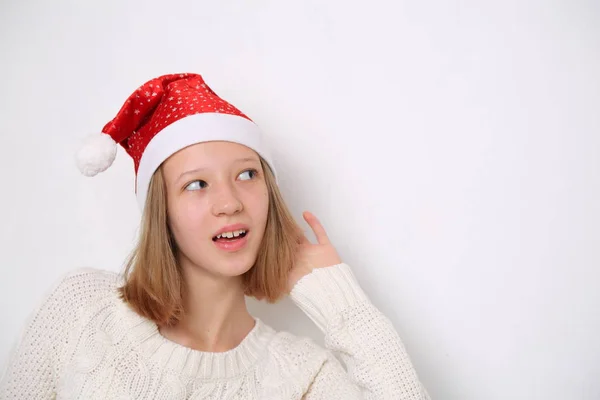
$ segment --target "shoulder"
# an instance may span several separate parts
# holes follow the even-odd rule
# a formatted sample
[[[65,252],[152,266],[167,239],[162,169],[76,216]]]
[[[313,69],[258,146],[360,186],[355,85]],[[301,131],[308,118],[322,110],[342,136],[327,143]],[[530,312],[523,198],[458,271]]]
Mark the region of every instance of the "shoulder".
[[[66,294],[71,293],[75,294],[88,295],[93,298],[96,295],[101,295],[116,288],[120,280],[120,274],[111,271],[87,267],[89,268],[79,268],[68,271],[59,277],[54,284],[54,288],[50,291],[53,293],[59,293]]]
[[[269,398],[274,397],[281,393],[293,394],[298,397],[315,399],[328,398],[334,398],[355,399],[362,398],[359,388],[349,377],[345,366],[332,351],[319,345],[311,338],[300,336],[284,331],[279,331],[274,336],[270,344],[269,362],[261,380],[268,382],[267,387],[263,386],[261,397]]]
[[[44,297],[43,304],[47,307],[55,308],[59,312],[73,312],[97,301],[97,300],[111,296],[115,291],[120,282],[120,276],[118,273],[100,269],[92,268],[78,268],[69,271],[58,277],[47,291]]]
[[[306,392],[321,370],[324,364],[333,356],[330,351],[322,347],[309,337],[299,336],[287,331],[275,331],[267,347],[267,353],[263,361],[263,366],[259,370],[258,375],[259,382],[266,382],[268,390],[261,395],[266,398],[277,393],[296,393],[301,395]]]
[[[115,286],[120,278],[120,274],[115,272],[96,268],[86,267],[71,270],[61,275],[56,281],[57,285],[61,287],[76,286],[83,290],[86,288],[96,289],[100,287],[110,287]]]
[[[282,331],[276,331],[269,345],[270,350],[283,356],[299,360],[303,357],[308,358],[318,355],[322,355],[326,354],[327,350],[318,344],[311,338],[304,336],[300,336],[284,330]]]
[[[34,309],[29,313],[13,348],[13,353],[22,343],[43,348],[43,353],[59,365],[65,343],[69,342],[66,337],[77,332],[76,328],[83,315],[93,308],[93,305],[101,303],[100,299],[106,299],[111,298],[118,281],[118,274],[97,269],[85,268],[79,268],[63,274],[52,283],[43,294]]]

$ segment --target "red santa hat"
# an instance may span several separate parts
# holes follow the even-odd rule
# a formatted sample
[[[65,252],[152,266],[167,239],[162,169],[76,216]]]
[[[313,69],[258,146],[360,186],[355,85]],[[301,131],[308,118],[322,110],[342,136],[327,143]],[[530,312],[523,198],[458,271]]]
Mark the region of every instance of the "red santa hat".
[[[227,141],[239,143],[256,151],[269,165],[277,178],[269,149],[258,126],[248,117],[235,107],[218,96],[204,81],[199,74],[184,73],[166,75],[150,80],[137,89],[126,101],[114,119],[107,123],[100,134],[91,134],[77,153],[76,161],[79,169],[85,176],[93,176],[107,169],[114,162],[118,142],[132,158],[136,177],[136,193],[139,206],[143,210],[151,177],[156,170],[169,156],[190,145],[208,141]]]

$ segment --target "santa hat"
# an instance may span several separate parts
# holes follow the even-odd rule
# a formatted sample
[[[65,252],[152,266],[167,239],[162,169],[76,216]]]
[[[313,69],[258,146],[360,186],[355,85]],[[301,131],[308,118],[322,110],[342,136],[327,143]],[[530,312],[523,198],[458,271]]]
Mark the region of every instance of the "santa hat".
[[[143,210],[151,177],[156,170],[169,156],[190,145],[208,141],[227,141],[239,143],[256,151],[268,163],[276,177],[271,155],[260,130],[254,122],[235,107],[215,94],[198,74],[185,73],[166,75],[150,80],[137,89],[126,101],[114,119],[107,123],[99,134],[93,134],[87,137],[76,158],[79,169],[85,176],[93,176],[107,169],[114,162],[118,142],[132,158],[136,177],[136,193],[139,206]]]

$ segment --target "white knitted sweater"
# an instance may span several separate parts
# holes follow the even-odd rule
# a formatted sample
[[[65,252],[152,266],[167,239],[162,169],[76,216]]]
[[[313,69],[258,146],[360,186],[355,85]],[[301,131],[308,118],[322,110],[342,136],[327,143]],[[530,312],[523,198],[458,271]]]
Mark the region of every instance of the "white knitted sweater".
[[[0,384],[0,399],[278,399],[430,399],[420,382],[402,342],[389,320],[370,302],[346,263],[315,270],[297,283],[290,294],[291,299],[315,322],[325,335],[325,350],[309,338],[299,337],[285,331],[277,332],[258,318],[253,329],[236,348],[225,352],[214,353],[195,350],[182,346],[163,337],[153,322],[140,316],[118,298],[116,289],[123,279],[117,273],[91,269],[78,269],[60,281],[33,315],[12,354]],[[346,367],[334,356],[334,352],[340,356]]]

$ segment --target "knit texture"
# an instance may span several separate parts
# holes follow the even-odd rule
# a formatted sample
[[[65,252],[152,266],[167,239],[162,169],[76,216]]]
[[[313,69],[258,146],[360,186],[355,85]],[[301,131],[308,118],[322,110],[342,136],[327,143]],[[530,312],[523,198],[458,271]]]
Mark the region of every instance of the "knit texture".
[[[429,396],[419,380],[400,338],[390,322],[369,300],[359,285],[347,264],[339,264],[316,270],[300,279],[289,296],[325,334],[325,349],[309,338],[300,337],[284,331],[277,332],[257,317],[254,327],[238,346],[226,352],[204,352],[185,347],[163,337],[154,323],[136,313],[117,297],[117,289],[123,278],[116,273],[93,269],[78,269],[60,280],[29,320],[10,357],[9,362],[0,382],[0,399],[307,399],[411,399],[429,400]]]

